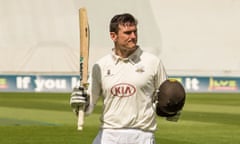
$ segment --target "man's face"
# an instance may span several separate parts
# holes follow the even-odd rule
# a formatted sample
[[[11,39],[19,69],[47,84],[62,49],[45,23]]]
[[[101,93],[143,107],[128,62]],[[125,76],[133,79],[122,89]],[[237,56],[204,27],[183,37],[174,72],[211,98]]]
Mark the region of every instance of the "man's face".
[[[137,29],[136,25],[130,24],[128,23],[124,25],[119,25],[119,29],[118,33],[113,32],[109,33],[111,34],[112,41],[113,40],[116,45],[116,47],[124,50],[134,50],[136,49],[137,41]]]

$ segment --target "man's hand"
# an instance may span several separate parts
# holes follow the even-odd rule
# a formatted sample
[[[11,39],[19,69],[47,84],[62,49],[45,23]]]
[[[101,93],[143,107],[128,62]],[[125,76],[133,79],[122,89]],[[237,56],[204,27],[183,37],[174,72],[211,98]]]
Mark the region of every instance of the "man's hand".
[[[77,116],[78,114],[79,108],[83,106],[85,106],[85,111],[86,109],[89,105],[89,97],[86,91],[83,87],[75,87],[73,90],[72,95],[71,93],[70,104],[73,110],[76,114]]]

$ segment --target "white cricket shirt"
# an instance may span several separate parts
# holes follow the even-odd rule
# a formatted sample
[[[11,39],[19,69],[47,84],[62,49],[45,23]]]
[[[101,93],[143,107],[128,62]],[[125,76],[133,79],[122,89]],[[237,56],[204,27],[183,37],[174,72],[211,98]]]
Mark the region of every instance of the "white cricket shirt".
[[[149,53],[142,51],[139,47],[135,52],[127,58],[121,58],[113,53],[106,56],[99,60],[93,67],[91,76],[90,81],[89,92],[91,96],[91,100],[90,101],[91,105],[95,105],[99,96],[103,96],[103,112],[101,118],[102,128],[112,128],[110,129],[126,128],[141,129],[147,131],[155,131],[157,125],[155,119],[156,115],[152,105],[153,95],[154,92],[167,77],[164,67],[160,60],[155,56]]]

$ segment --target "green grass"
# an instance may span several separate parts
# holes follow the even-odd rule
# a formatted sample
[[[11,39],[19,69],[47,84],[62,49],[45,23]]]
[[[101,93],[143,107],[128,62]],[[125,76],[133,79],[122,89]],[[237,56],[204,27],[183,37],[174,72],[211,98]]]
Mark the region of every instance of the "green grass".
[[[98,132],[99,122],[99,117],[101,109],[101,102],[99,102],[93,114],[85,118],[84,131],[80,132],[76,130],[76,122],[77,120],[69,105],[69,94],[43,93],[0,93],[0,143],[3,144],[79,144],[90,144]],[[176,123],[167,121],[163,118],[158,118],[158,129],[156,132],[156,138],[157,144],[238,144],[240,141],[240,94],[220,94],[214,93],[212,94],[188,94],[185,106],[182,113],[181,119]]]

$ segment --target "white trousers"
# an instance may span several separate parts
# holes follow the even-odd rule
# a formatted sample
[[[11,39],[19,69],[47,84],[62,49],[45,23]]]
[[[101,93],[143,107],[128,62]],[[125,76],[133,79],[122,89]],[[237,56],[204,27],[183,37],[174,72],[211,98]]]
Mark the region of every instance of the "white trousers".
[[[147,132],[135,129],[103,129],[99,131],[92,144],[155,144],[154,132]]]

